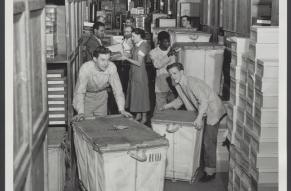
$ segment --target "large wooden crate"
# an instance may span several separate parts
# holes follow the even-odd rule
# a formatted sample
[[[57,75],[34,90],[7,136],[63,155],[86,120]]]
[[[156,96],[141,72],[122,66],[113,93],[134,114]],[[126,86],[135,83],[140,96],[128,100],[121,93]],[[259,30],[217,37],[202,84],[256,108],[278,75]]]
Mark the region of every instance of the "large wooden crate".
[[[179,60],[184,66],[184,70],[186,75],[193,76],[205,81],[218,95],[220,92],[221,79],[224,49],[224,46],[216,45],[209,43],[197,43],[196,46],[182,46],[181,54]]]
[[[74,142],[76,150],[77,161],[77,165],[79,173],[79,177],[84,188],[88,190],[107,191],[134,191],[138,190],[153,191],[162,191],[164,186],[164,178],[166,162],[166,154],[168,147],[168,142],[165,137],[161,136],[145,126],[137,122],[117,115],[97,118],[72,124],[74,132]],[[120,128],[126,128],[121,130]]]
[[[155,114],[151,121],[153,130],[161,135],[165,135],[169,141],[170,145],[167,155],[166,178],[182,180],[191,181],[195,180],[196,176],[196,172],[200,165],[200,156],[202,140],[202,131],[196,130],[193,125],[195,119],[197,114],[193,112],[187,111],[166,111]]]

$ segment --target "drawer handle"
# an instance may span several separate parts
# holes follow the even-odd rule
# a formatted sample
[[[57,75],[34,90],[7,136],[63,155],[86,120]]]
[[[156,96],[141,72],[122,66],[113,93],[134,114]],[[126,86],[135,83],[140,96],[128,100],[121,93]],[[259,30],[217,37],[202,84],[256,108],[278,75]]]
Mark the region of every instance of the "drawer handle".
[[[147,161],[147,155],[145,154],[145,150],[143,150],[141,156],[139,156],[137,152],[128,151],[127,154],[128,152],[129,156],[136,160],[140,162],[144,162]]]
[[[171,125],[167,125],[166,131],[169,133],[174,133],[178,131],[181,127],[181,125],[175,124]]]

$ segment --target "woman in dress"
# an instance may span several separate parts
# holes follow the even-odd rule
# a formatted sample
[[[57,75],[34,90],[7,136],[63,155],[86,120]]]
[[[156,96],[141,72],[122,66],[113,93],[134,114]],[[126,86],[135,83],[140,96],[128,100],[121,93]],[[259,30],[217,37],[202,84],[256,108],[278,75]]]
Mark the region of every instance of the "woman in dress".
[[[145,63],[145,56],[149,53],[150,49],[150,45],[145,41],[145,33],[143,29],[135,28],[132,33],[132,39],[134,43],[134,46],[132,50],[132,58],[129,58],[123,55],[122,59],[129,61],[130,65],[129,78],[126,100],[126,108],[129,108],[130,112],[136,113],[135,120],[141,120],[141,123],[145,123],[147,120],[147,113],[150,109],[149,93],[148,82],[148,78]]]

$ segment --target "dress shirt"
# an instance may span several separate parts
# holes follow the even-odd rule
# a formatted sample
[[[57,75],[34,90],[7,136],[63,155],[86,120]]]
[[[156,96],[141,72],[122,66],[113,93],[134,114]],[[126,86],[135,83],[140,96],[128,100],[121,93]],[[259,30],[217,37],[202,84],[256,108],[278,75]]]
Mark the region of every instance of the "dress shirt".
[[[221,100],[207,84],[203,81],[197,78],[190,76],[185,76],[183,75],[179,83],[175,87],[177,91],[179,96],[173,101],[169,105],[177,109],[184,103],[185,107],[189,110],[195,110],[196,107],[200,115],[207,114],[207,123],[210,125],[215,125],[226,113],[224,106]]]
[[[84,99],[86,95],[86,92],[99,92],[104,90],[110,85],[111,85],[118,107],[120,111],[124,109],[125,100],[119,76],[116,67],[111,61],[105,71],[101,71],[96,67],[95,62],[91,60],[87,62],[82,65],[79,71],[79,76],[76,85],[74,93],[73,105],[78,113],[84,113]]]

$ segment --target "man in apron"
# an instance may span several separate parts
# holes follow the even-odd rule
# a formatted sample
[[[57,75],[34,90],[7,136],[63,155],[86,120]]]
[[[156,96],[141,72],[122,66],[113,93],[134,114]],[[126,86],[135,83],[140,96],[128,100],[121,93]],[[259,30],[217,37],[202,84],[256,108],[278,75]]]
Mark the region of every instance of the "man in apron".
[[[203,155],[205,164],[203,177],[199,180],[202,182],[206,182],[211,180],[215,178],[216,170],[216,158],[217,136],[218,132],[219,124],[221,120],[226,114],[225,108],[217,94],[203,81],[197,78],[190,76],[185,76],[183,66],[181,63],[174,63],[166,67],[173,81],[176,83],[175,87],[177,91],[179,96],[173,101],[163,106],[161,110],[173,108],[177,109],[182,106],[183,102],[187,110],[196,110],[198,113],[198,115],[194,122],[194,127],[200,130],[203,125],[203,116],[206,115],[207,117],[207,122],[204,128],[204,132],[203,141],[204,151]]]
[[[74,108],[78,114],[72,119],[75,121],[79,121],[89,116],[102,116],[107,115],[107,101],[108,97],[107,88],[111,85],[115,99],[120,113],[126,117],[131,117],[131,114],[124,110],[125,100],[120,80],[117,71],[116,67],[113,63],[109,61],[110,55],[110,50],[102,46],[96,49],[93,53],[93,59],[83,64],[80,68],[78,78],[74,92],[73,105]]]

